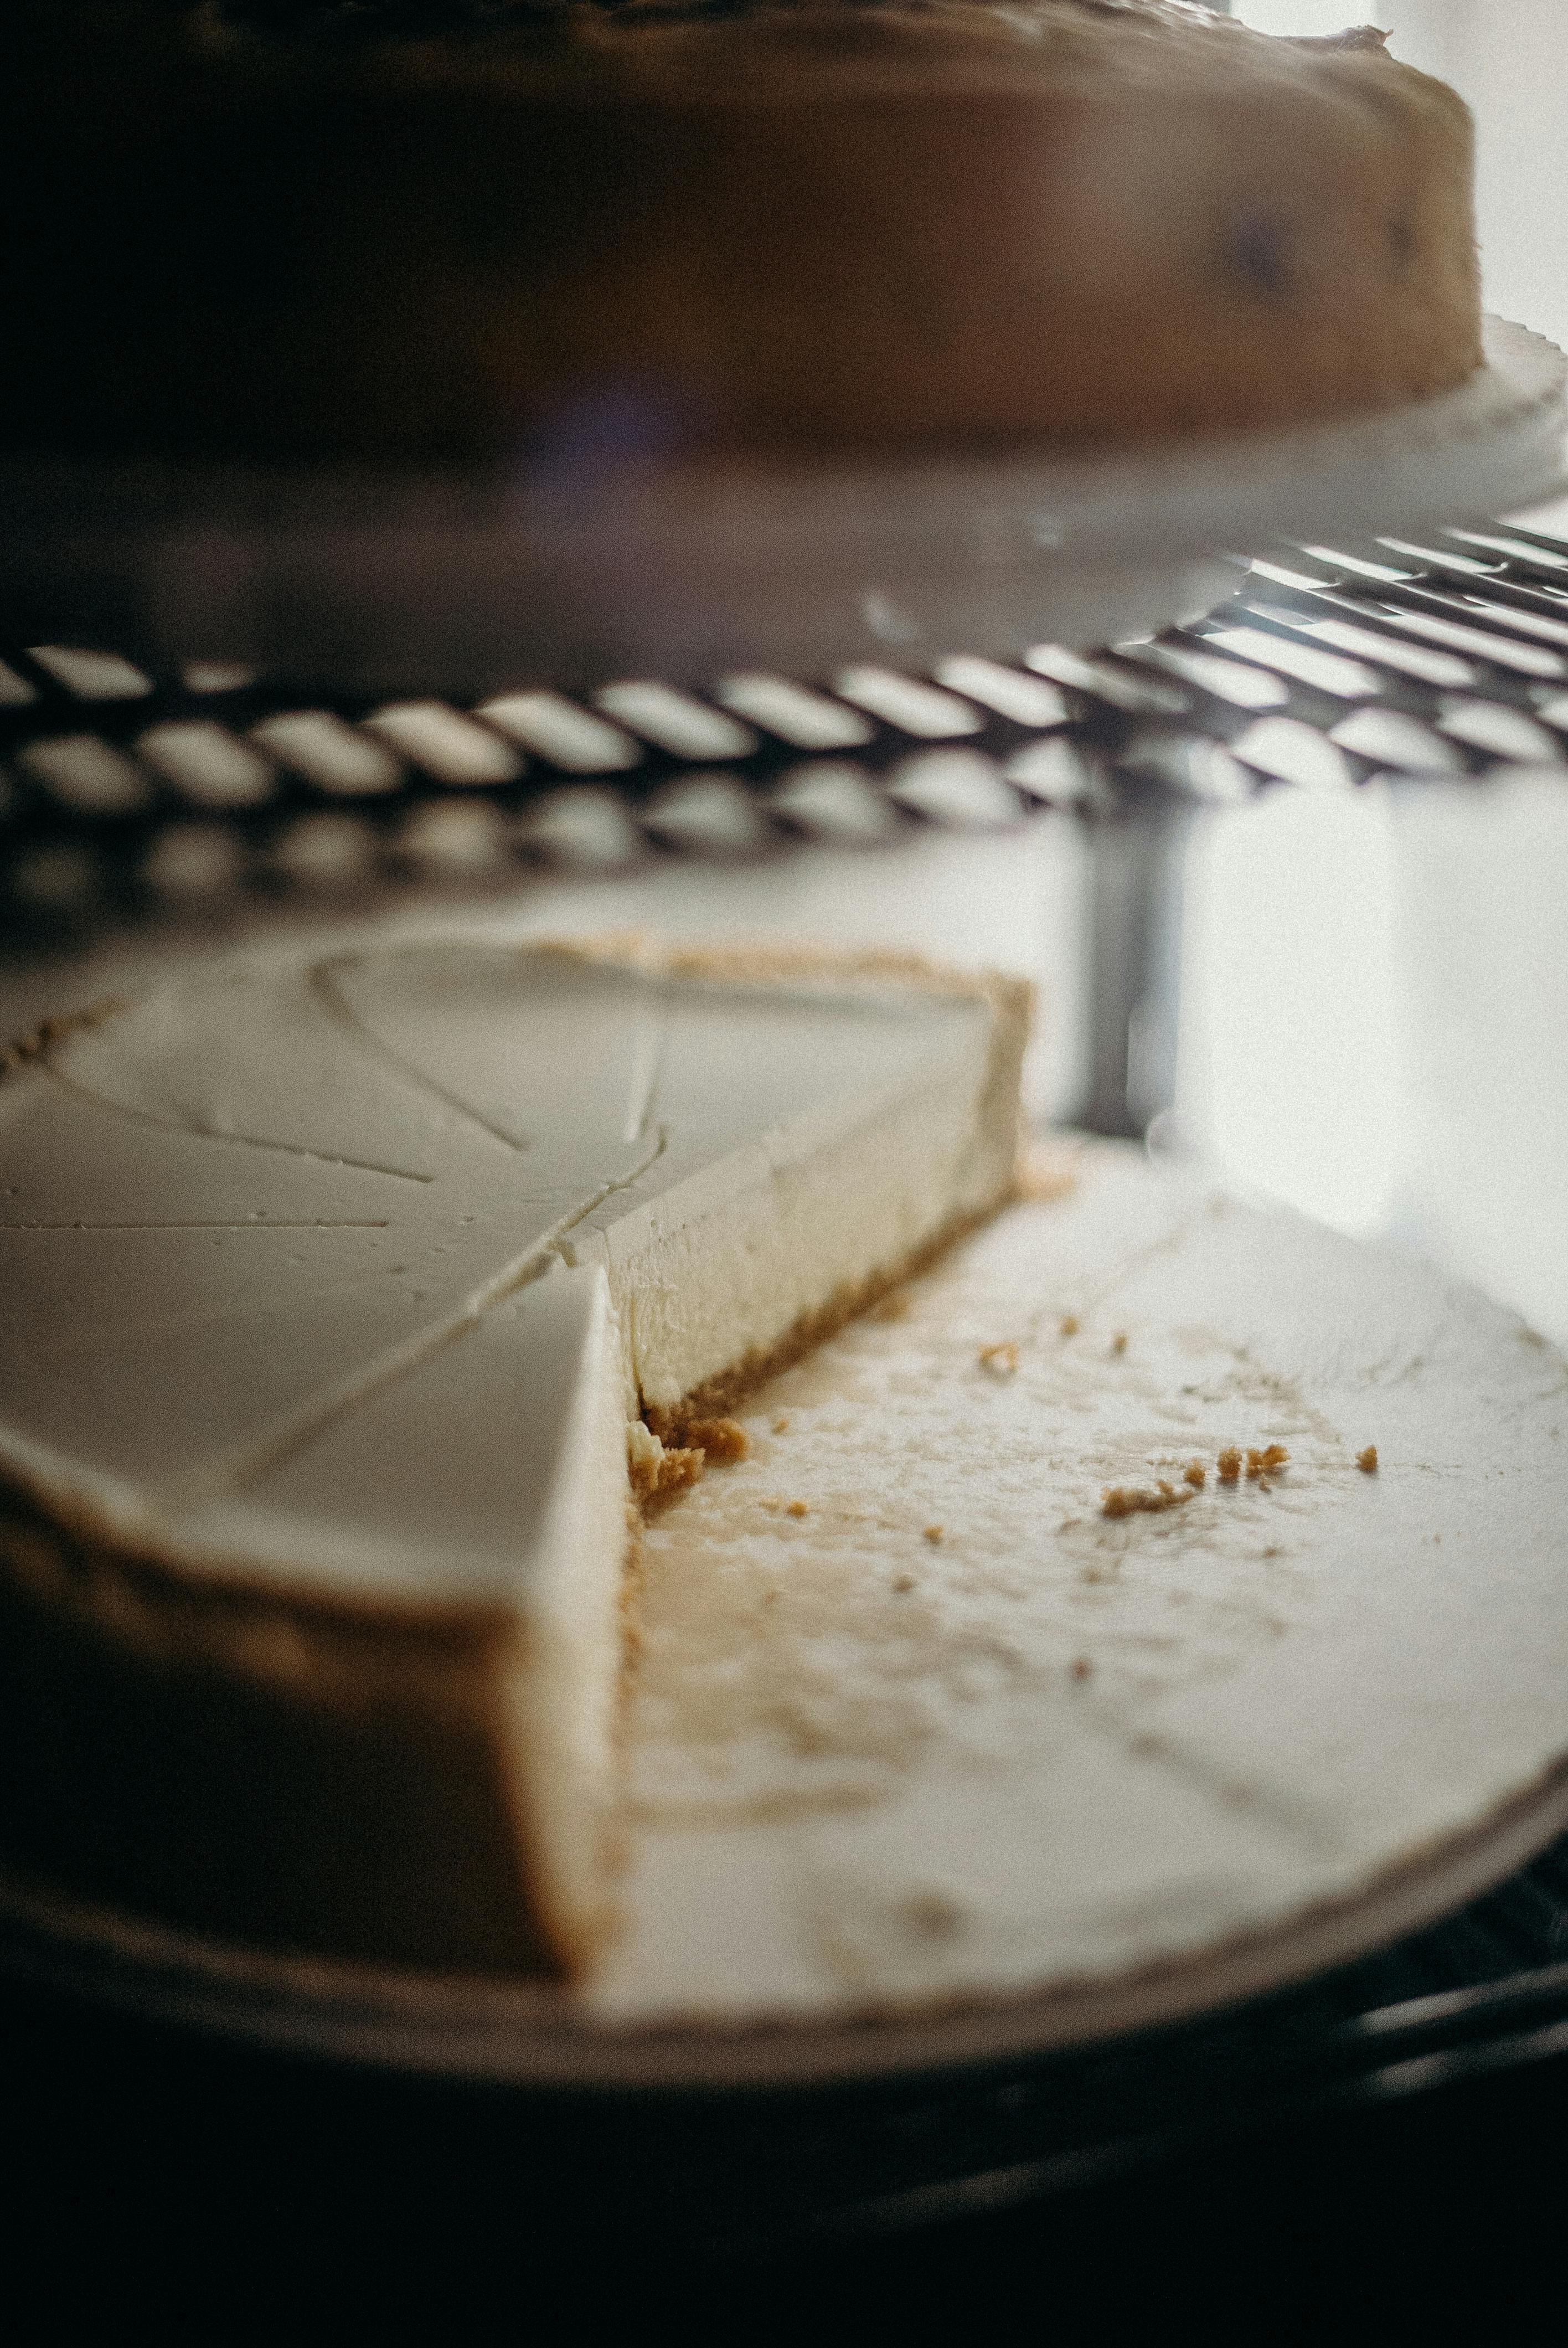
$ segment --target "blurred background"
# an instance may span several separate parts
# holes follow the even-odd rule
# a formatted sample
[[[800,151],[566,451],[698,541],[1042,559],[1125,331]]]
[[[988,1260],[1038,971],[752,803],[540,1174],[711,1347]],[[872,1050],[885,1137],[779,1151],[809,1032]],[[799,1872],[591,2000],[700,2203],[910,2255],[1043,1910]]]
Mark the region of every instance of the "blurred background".
[[[1512,1305],[1560,1344],[1568,1336],[1568,776],[1553,762],[1501,762],[1481,779],[1369,784],[1354,792],[1272,791],[1245,808],[1197,818],[1186,839],[1177,936],[1179,1023],[1169,1136],[1178,1147],[1214,1160],[1229,1176],[1353,1232],[1400,1237]],[[1327,35],[1358,20],[1387,28],[1395,54],[1457,87],[1476,115],[1478,214],[1487,308],[1568,344],[1568,6],[1559,0],[1239,0],[1230,12],[1268,33]],[[1530,519],[1568,532],[1568,502]]]

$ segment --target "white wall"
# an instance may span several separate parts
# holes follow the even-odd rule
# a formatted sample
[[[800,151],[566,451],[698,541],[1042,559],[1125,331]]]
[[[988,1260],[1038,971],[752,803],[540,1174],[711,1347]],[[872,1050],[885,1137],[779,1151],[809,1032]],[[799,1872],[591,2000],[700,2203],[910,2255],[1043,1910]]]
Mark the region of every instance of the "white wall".
[[[1476,116],[1478,137],[1478,216],[1488,307],[1568,344],[1568,0],[1236,0],[1232,12],[1264,31],[1317,35],[1360,21],[1389,28],[1395,54],[1451,83],[1466,98]]]
[[[1522,771],[1506,782],[1362,791],[1337,800],[1283,791],[1198,828],[1192,845],[1175,1128],[1231,1175],[1351,1231],[1393,1232],[1516,1308],[1560,1344],[1568,1344],[1568,969],[1563,953],[1568,888],[1568,800],[1560,773]],[[1361,20],[1384,26],[1396,54],[1458,88],[1478,118],[1478,214],[1488,306],[1568,344],[1568,0],[1237,0],[1233,12],[1264,31],[1320,35]],[[1568,530],[1568,500],[1550,526]]]

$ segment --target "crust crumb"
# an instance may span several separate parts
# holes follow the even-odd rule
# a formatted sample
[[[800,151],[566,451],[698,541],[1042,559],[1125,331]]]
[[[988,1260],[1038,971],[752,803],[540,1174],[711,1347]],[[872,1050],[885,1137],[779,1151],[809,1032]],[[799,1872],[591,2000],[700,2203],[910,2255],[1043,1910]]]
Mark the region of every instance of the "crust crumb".
[[[923,1538],[933,1546],[940,1545],[945,1536],[945,1527],[938,1523],[926,1526],[923,1530]]]
[[[979,1366],[999,1377],[1009,1376],[1017,1371],[1019,1361],[1018,1344],[1010,1341],[1002,1341],[981,1348],[978,1357]]]
[[[789,1429],[790,1420],[788,1414],[780,1414],[772,1421],[772,1433],[782,1434]]]
[[[666,1450],[659,1468],[656,1492],[662,1495],[690,1487],[702,1478],[706,1457],[702,1450],[688,1447]]]
[[[1081,1682],[1085,1681],[1091,1676],[1093,1667],[1089,1658],[1080,1655],[1072,1663],[1070,1668],[1071,1679]]]
[[[1228,1447],[1219,1454],[1216,1465],[1216,1470],[1220,1483],[1231,1486],[1237,1484],[1241,1475],[1242,1460],[1239,1449],[1235,1447]]]
[[[1126,1352],[1128,1342],[1127,1332],[1117,1332],[1112,1340],[1111,1352],[1113,1356],[1122,1355]]]
[[[628,1452],[628,1474],[632,1493],[644,1503],[693,1485],[702,1475],[706,1458],[702,1449],[693,1447],[669,1447],[640,1420],[629,1427]]]
[[[784,1513],[792,1518],[800,1519],[804,1518],[809,1512],[808,1504],[800,1498],[789,1501],[785,1506]]]
[[[894,1578],[890,1588],[897,1594],[907,1594],[917,1587],[915,1577],[908,1573],[900,1573]]]
[[[685,1432],[689,1444],[702,1452],[710,1459],[729,1462],[747,1457],[750,1450],[750,1440],[745,1429],[734,1418],[725,1417],[693,1420],[688,1424]]]
[[[1070,1338],[1079,1334],[1081,1324],[1078,1316],[1070,1313],[1062,1316],[1060,1324],[1060,1333],[1063,1338]]]
[[[1377,1445],[1368,1446],[1357,1455],[1356,1465],[1362,1473],[1371,1475],[1378,1473],[1379,1465]]]
[[[663,1497],[693,1485],[703,1475],[704,1455],[700,1451],[687,1447],[663,1451],[661,1458],[651,1466],[639,1465],[632,1472],[632,1488],[639,1498],[649,1500]]]
[[[1194,1459],[1184,1471],[1184,1480],[1195,1491],[1202,1491],[1206,1486],[1206,1469],[1201,1460]]]
[[[1153,1491],[1138,1487],[1118,1487],[1106,1488],[1102,1495],[1102,1515],[1108,1519],[1121,1519],[1142,1513],[1161,1513],[1186,1503],[1196,1496],[1194,1488],[1179,1489],[1162,1478]]]
[[[1276,1443],[1261,1449],[1249,1447],[1245,1455],[1247,1480],[1260,1482],[1266,1489],[1270,1488],[1266,1480],[1288,1464],[1289,1454],[1286,1447]]]

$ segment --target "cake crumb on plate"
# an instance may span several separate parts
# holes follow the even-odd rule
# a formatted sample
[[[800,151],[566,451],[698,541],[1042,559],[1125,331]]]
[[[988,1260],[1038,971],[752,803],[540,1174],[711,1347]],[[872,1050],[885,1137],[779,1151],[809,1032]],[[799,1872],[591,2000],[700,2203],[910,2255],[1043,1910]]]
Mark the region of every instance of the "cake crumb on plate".
[[[690,1421],[684,1431],[691,1445],[711,1460],[733,1461],[747,1457],[751,1442],[745,1430],[733,1417],[724,1417]]]
[[[1162,1478],[1153,1491],[1142,1487],[1109,1487],[1102,1495],[1102,1515],[1113,1519],[1142,1513],[1157,1514],[1187,1503],[1196,1496],[1194,1488],[1179,1489]]]

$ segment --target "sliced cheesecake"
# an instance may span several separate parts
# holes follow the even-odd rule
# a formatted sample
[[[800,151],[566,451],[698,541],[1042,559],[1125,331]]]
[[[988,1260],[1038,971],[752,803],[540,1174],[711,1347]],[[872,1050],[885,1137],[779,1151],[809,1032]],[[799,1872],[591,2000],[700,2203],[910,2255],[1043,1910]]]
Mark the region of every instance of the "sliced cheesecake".
[[[138,1002],[58,1022],[10,1056],[0,1107],[0,1859],[77,1896],[246,1942],[403,1964],[580,1971],[613,1921],[617,1722],[636,1494],[690,1477],[726,1402],[1001,1202],[1013,1182],[1025,990],[903,963],[599,946],[517,947],[455,941],[219,962]]]

